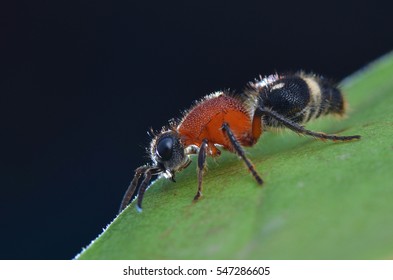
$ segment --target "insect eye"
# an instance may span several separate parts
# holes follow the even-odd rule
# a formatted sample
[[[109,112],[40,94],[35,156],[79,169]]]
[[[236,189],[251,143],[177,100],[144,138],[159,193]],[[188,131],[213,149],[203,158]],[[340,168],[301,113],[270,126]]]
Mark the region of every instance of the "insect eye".
[[[167,161],[171,159],[173,150],[173,139],[170,137],[166,137],[159,140],[156,151],[157,156],[162,160]]]

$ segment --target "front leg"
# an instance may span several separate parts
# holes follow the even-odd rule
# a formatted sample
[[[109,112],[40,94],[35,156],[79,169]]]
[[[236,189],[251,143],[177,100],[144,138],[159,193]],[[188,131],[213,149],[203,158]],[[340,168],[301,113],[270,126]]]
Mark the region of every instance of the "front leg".
[[[137,199],[137,211],[140,212],[142,211],[142,203],[144,195],[152,176],[151,169],[148,169],[144,174],[144,178],[140,186]]]
[[[207,152],[208,140],[206,139],[204,139],[199,150],[198,157],[198,190],[194,198],[194,200],[198,200],[202,195],[202,189],[203,173],[205,168],[206,162],[206,156]]]
[[[119,211],[119,213],[123,211],[126,208],[132,197],[135,192],[136,188],[138,184],[139,179],[143,173],[144,173],[151,167],[147,166],[141,166],[141,167],[136,168],[134,177],[126,191],[122,200],[121,205]]]

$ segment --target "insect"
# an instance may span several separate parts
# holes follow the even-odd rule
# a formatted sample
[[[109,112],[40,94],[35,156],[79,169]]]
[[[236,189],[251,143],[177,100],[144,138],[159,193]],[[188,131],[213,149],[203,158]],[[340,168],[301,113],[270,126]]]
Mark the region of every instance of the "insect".
[[[198,200],[202,194],[203,175],[207,156],[216,157],[220,155],[220,149],[227,150],[236,154],[242,159],[258,184],[262,185],[263,181],[251,162],[246,155],[243,148],[252,146],[257,142],[264,130],[271,128],[287,128],[299,134],[308,135],[320,140],[347,141],[360,139],[360,135],[348,136],[333,135],[308,130],[302,125],[309,121],[329,114],[341,116],[345,115],[347,104],[340,90],[336,85],[320,76],[299,72],[287,75],[272,75],[250,82],[242,94],[237,94],[225,91],[216,92],[205,97],[188,110],[179,121],[172,121],[152,138],[149,152],[152,163],[138,167],[135,171],[135,175],[124,196],[120,208],[120,212],[127,206],[137,189],[139,181],[141,181],[139,188],[137,200],[137,209],[141,212],[143,196],[153,175],[163,176],[174,181],[176,173],[188,167],[191,162],[190,155],[197,155],[197,166],[198,188],[194,200]]]

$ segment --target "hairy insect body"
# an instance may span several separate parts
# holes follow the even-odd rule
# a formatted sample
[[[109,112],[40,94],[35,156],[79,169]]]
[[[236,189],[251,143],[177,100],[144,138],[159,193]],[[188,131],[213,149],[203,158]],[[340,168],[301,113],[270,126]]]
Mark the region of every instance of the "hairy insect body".
[[[250,83],[244,92],[238,95],[225,92],[216,92],[205,97],[184,114],[180,121],[170,123],[170,127],[165,127],[152,139],[149,151],[152,162],[136,169],[135,175],[126,192],[121,204],[120,212],[126,207],[134,193],[138,191],[137,209],[141,209],[144,193],[153,175],[164,176],[174,181],[176,173],[190,165],[190,155],[197,154],[198,180],[198,188],[194,200],[198,200],[202,194],[202,184],[207,156],[220,156],[220,147],[239,155],[258,184],[262,185],[263,181],[244,151],[243,147],[253,146],[258,140],[266,127],[274,128],[285,127],[299,134],[308,135],[321,140],[346,141],[360,139],[360,135],[342,136],[307,130],[301,125],[321,116],[330,114],[344,116],[346,109],[346,103],[341,92],[334,84],[316,75],[300,72],[295,74],[282,76],[272,75]]]

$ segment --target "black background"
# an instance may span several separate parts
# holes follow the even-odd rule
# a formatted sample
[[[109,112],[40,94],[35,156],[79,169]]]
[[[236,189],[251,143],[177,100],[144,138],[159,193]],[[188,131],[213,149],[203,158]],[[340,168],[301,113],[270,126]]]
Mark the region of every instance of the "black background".
[[[0,64],[1,179],[0,184],[1,245],[0,259],[68,259],[73,257],[96,236],[116,215],[120,201],[135,168],[147,161],[144,148],[150,142],[146,132],[151,127],[158,129],[171,118],[179,116],[180,111],[189,107],[193,101],[213,91],[229,88],[241,90],[247,82],[261,74],[302,69],[317,72],[339,80],[392,49],[393,44],[391,7],[373,1],[348,3],[327,1],[310,3],[274,1],[184,1],[180,2],[152,1],[139,2],[85,1],[14,1],[0,8]]]

